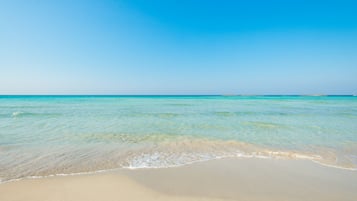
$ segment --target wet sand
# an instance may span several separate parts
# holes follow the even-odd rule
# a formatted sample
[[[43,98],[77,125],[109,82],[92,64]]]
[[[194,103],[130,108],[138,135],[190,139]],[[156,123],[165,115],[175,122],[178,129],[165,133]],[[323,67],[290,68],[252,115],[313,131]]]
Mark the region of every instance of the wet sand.
[[[30,179],[0,184],[0,201],[31,201],[46,200],[56,201],[77,200],[81,201],[96,200],[104,201],[125,200],[224,200],[262,201],[267,200],[277,201],[296,200],[353,201],[357,199],[357,171],[345,170],[322,166],[311,161],[297,160],[253,159],[222,159],[192,164],[182,167],[154,169],[120,170],[88,175],[66,176],[60,176],[37,179]]]

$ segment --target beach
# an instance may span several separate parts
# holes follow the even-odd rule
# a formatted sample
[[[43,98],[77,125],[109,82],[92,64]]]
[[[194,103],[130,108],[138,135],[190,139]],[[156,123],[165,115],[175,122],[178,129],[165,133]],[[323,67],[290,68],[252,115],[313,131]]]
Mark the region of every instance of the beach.
[[[357,107],[357,98],[350,96],[332,96],[322,97],[300,96],[0,96],[0,182],[4,182],[29,177],[92,172],[122,168],[161,168],[181,166],[197,162],[230,157],[243,158],[306,159],[326,165],[353,170],[357,169],[357,137],[356,133]]]
[[[357,137],[356,132],[357,102],[355,97],[343,96],[312,97],[306,96],[109,96],[0,96],[0,201],[75,200],[232,200],[258,201],[263,200],[332,200],[341,201],[356,200],[357,178]]]
[[[242,1],[175,1],[153,0],[50,1],[0,0],[0,201],[357,201],[357,1]]]
[[[26,179],[0,184],[0,200],[5,201],[24,200],[28,201],[43,200],[59,201],[74,200],[109,200],[184,200],[246,200],[259,201],[272,200],[276,201],[291,200],[307,200],[342,201],[355,200],[357,196],[357,171],[346,170],[322,166],[307,160],[284,160],[262,159],[237,159],[229,158],[196,163],[179,167],[129,170],[125,169],[115,170],[101,173],[70,176],[57,176],[33,179]]]

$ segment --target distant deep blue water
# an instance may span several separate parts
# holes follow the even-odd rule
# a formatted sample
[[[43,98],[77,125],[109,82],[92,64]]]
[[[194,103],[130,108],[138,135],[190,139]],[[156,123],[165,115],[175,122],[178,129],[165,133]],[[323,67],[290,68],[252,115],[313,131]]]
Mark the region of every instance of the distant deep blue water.
[[[199,161],[225,157],[255,157],[289,159],[307,159],[331,166],[353,169],[357,169],[357,97],[348,96],[179,96],[0,96],[0,177],[2,181],[32,176],[40,176],[84,172],[120,168],[170,167]]]

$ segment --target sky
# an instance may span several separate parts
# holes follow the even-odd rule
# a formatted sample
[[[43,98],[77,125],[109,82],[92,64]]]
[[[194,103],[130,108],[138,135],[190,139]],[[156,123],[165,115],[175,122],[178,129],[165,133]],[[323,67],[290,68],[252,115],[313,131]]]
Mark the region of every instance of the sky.
[[[179,0],[82,0],[41,1],[31,0],[0,0],[0,94],[266,94],[357,94],[357,1],[301,0]]]

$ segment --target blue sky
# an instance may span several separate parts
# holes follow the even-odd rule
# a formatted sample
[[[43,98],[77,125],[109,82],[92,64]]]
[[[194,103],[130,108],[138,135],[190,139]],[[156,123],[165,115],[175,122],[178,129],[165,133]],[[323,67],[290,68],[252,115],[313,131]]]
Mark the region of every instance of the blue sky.
[[[229,0],[168,0],[68,1],[0,0],[0,94],[357,94],[357,1],[313,1],[253,0],[249,1]]]

